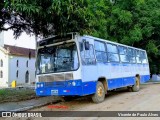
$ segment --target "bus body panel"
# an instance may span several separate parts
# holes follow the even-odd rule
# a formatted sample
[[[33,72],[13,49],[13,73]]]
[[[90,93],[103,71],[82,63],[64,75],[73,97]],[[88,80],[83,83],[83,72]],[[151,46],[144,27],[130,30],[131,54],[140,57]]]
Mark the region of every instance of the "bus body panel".
[[[82,73],[82,82],[91,81],[98,81],[99,78],[105,78],[107,83],[108,89],[109,90],[111,90],[128,86],[131,86],[135,84],[135,77],[138,73],[140,76],[140,83],[142,83],[146,82],[150,79],[149,66],[148,64],[138,64],[120,63],[114,63],[110,62],[104,63],[98,63],[97,61],[96,65],[82,65],[82,71],[85,71],[83,72]],[[83,39],[87,40],[88,41],[92,44],[94,45],[94,40],[96,39],[88,39],[88,35],[87,37],[82,37],[79,41]],[[97,38],[96,40],[98,40]],[[95,90],[95,87],[94,88]]]
[[[138,50],[135,48],[128,46],[112,42],[105,40],[107,41],[97,38],[96,38],[89,36],[82,36],[76,35],[74,41],[76,42],[78,54],[79,64],[79,68],[75,71],[68,71],[68,73],[73,73],[73,77],[74,79],[62,81],[58,81],[59,82],[61,82],[62,86],[57,86],[58,83],[56,83],[57,81],[51,82],[50,84],[52,85],[45,87],[46,82],[38,82],[39,80],[37,81],[36,86],[39,84],[39,86],[42,84],[43,87],[37,87],[36,88],[36,94],[39,96],[48,96],[52,95],[59,96],[81,96],[93,94],[96,92],[96,87],[97,81],[101,78],[105,78],[107,86],[107,90],[111,90],[128,86],[131,86],[135,84],[135,79],[136,75],[140,75],[140,83],[142,83],[146,82],[150,79],[149,64],[135,64],[125,63],[107,62],[103,63],[96,60],[95,64],[83,64],[82,57],[83,55],[81,50],[80,52],[80,45],[83,41],[84,40],[89,42],[89,44],[93,46],[94,49],[95,45],[95,40],[100,41],[102,41],[108,43],[112,43],[118,46],[119,45],[120,45]],[[63,74],[67,72],[60,72],[58,73],[51,73],[54,74]],[[95,60],[96,59],[95,50],[94,51]],[[37,75],[37,80],[39,78],[38,77],[42,75]]]

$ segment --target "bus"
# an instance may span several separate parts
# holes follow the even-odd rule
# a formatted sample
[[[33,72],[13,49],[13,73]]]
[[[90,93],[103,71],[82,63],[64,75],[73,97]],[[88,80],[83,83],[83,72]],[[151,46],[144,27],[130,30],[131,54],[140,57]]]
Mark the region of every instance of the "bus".
[[[64,97],[83,96],[89,95],[95,103],[103,102],[108,91],[114,90],[120,88],[127,87],[131,91],[135,92],[139,91],[141,83],[147,82],[150,78],[150,74],[148,60],[146,51],[141,49],[117,43],[87,35],[82,36],[77,33],[69,33],[64,36],[55,36],[47,38],[42,40],[37,43],[37,59],[36,66],[37,66],[36,73],[36,96],[60,96]]]

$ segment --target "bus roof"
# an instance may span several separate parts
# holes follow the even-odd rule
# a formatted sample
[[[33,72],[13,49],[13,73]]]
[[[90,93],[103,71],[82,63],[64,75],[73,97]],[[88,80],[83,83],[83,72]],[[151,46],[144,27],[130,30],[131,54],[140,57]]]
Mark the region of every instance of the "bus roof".
[[[84,37],[89,38],[96,40],[97,40],[110,43],[122,46],[130,48],[133,48],[139,50],[146,51],[146,50],[139,48],[134,47],[123,44],[111,41],[99,38],[87,35],[83,35]]]
[[[112,44],[120,45],[126,47],[135,49],[145,51],[147,50],[141,49],[141,48],[132,47],[132,46],[124,45],[125,44],[117,43],[117,42],[109,41],[109,40],[106,40],[101,38],[94,37],[89,35],[84,35],[80,37],[86,37],[86,38],[90,38],[95,40],[99,40],[104,42],[112,43]],[[52,37],[48,37],[48,38],[46,38],[39,41],[39,43],[43,42],[43,41],[46,41],[55,38],[55,37],[58,37],[59,40],[59,36],[56,36],[56,35],[52,36]],[[80,36],[80,34],[76,32],[67,33],[66,35],[69,36],[69,38],[71,38],[72,39],[73,35],[77,35]],[[70,36],[70,35],[72,35]],[[61,37],[62,37],[62,36]],[[72,37],[71,37],[72,36]],[[68,39],[69,40],[69,39]],[[63,41],[63,40],[62,41]],[[54,42],[53,42],[54,43]],[[41,46],[41,45],[40,45]]]

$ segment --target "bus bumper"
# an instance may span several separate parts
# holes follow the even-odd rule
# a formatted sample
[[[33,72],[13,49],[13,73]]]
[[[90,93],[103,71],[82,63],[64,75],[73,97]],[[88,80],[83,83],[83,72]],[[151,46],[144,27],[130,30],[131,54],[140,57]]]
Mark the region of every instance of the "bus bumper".
[[[82,88],[81,86],[77,86],[73,87],[57,87],[43,88],[37,88],[36,91],[36,95],[39,96],[53,96],[51,95],[58,96],[82,96],[83,95]]]
[[[88,82],[82,82],[82,80],[68,80],[70,81],[65,81],[64,86],[56,86],[52,84],[56,84],[54,83],[50,83],[50,86],[46,86],[45,84],[47,83],[40,82],[36,84],[40,87],[36,87],[35,92],[36,90],[36,95],[39,96],[54,96],[52,95],[57,96],[82,96],[91,94],[95,93],[96,89],[96,81]],[[74,84],[72,83],[75,82]]]
[[[37,87],[36,88],[36,95],[39,96],[53,96],[51,95],[60,96],[69,96],[67,95],[74,96],[72,95],[77,96],[75,95],[80,96],[83,94],[82,84],[82,80],[80,79],[76,80],[71,80],[65,81],[49,82],[50,83],[40,82],[36,83]]]

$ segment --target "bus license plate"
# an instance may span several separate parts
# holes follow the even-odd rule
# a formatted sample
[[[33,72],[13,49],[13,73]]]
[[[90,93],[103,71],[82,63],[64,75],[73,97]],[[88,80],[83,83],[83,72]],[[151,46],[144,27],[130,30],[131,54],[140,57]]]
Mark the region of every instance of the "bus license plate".
[[[51,95],[57,95],[58,94],[58,90],[51,90]]]

